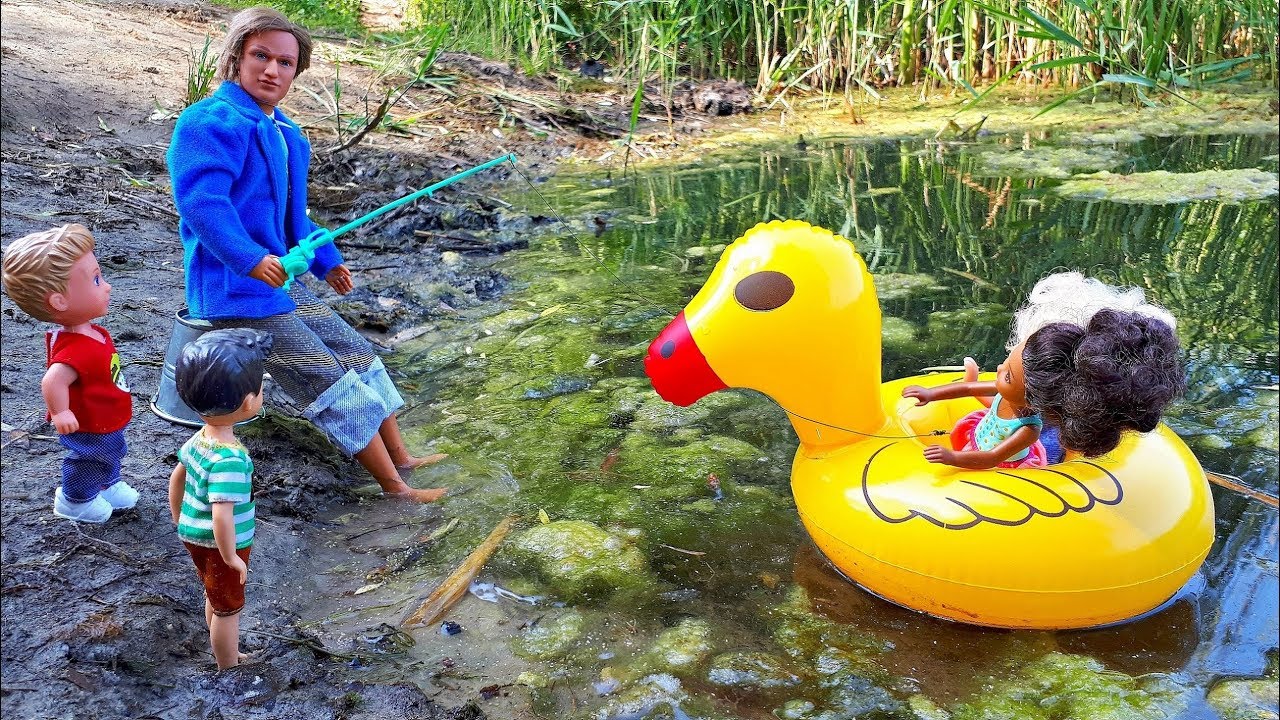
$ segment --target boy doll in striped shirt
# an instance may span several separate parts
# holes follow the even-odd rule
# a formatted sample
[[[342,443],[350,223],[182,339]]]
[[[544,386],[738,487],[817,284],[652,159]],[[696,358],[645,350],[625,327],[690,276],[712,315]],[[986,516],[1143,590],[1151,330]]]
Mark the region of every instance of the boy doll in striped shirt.
[[[170,508],[180,538],[192,557],[205,591],[205,613],[212,649],[219,669],[234,667],[246,657],[238,651],[239,614],[245,605],[244,592],[248,560],[254,536],[254,504],[252,498],[252,460],[234,434],[234,425],[257,415],[262,406],[263,362],[271,347],[271,336],[251,329],[225,329],[207,332],[185,347],[175,365],[175,381],[180,398],[199,415],[205,424],[181,449],[169,485]]]

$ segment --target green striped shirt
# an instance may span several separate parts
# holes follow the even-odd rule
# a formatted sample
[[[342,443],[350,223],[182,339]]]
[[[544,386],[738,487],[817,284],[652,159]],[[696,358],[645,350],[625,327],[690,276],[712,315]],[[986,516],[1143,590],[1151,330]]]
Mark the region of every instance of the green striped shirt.
[[[213,532],[212,503],[227,502],[234,503],[235,543],[236,550],[252,545],[254,530],[254,504],[252,500],[252,479],[253,465],[244,446],[239,444],[223,444],[206,438],[202,429],[183,445],[178,455],[186,470],[186,482],[178,529],[179,538],[191,544],[213,548],[217,547]]]

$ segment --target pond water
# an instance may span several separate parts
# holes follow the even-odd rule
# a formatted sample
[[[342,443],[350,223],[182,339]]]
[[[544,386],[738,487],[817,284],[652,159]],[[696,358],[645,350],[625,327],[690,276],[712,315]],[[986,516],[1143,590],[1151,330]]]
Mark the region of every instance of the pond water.
[[[1274,709],[1274,691],[1232,680],[1274,674],[1277,632],[1277,513],[1256,500],[1216,487],[1217,539],[1201,573],[1169,606],[1150,617],[1109,629],[1059,633],[985,630],[932,619],[876,599],[842,579],[818,555],[802,528],[789,493],[788,476],[796,439],[783,413],[767,397],[747,391],[720,392],[684,409],[664,404],[650,388],[640,364],[648,343],[701,286],[725,245],[761,220],[796,218],[829,228],[852,240],[876,277],[884,318],[883,376],[888,380],[973,355],[988,370],[1002,360],[1012,313],[1038,278],[1064,267],[1141,288],[1175,314],[1189,363],[1189,391],[1166,418],[1208,469],[1274,495],[1277,491],[1277,200],[1161,202],[1070,199],[1062,194],[1064,177],[1090,171],[1187,173],[1254,168],[1276,174],[1276,136],[1087,137],[1024,135],[955,146],[922,141],[824,141],[707,154],[695,165],[619,177],[561,174],[503,198],[543,220],[528,249],[507,254],[495,266],[518,284],[500,303],[473,310],[401,346],[392,363],[412,404],[402,420],[412,441],[452,453],[450,460],[413,480],[451,486],[442,514],[461,521],[424,556],[367,593],[353,596],[369,563],[334,570],[332,603],[314,609],[313,627],[325,636],[383,643],[376,624],[401,617],[506,515],[519,515],[514,531],[478,580],[510,592],[489,599],[467,597],[449,614],[465,631],[446,638],[433,627],[415,631],[413,648],[395,645],[393,662],[366,664],[369,675],[408,678],[478,695],[489,717],[590,718],[1226,718],[1255,700]],[[412,525],[363,536],[358,542],[393,547],[421,537]],[[419,521],[412,512],[386,508],[368,522]],[[1185,191],[1166,178],[1157,185],[1172,195]]]

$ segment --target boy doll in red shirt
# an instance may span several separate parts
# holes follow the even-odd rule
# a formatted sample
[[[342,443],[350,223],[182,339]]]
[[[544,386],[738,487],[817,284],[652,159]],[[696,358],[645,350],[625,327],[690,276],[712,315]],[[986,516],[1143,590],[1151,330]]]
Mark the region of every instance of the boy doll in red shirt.
[[[54,515],[70,519],[98,523],[107,521],[114,510],[134,508],[140,494],[120,478],[120,465],[126,453],[124,430],[132,417],[132,399],[121,371],[121,362],[108,331],[90,321],[107,314],[111,286],[104,280],[94,253],[95,239],[86,227],[74,224],[28,235],[12,243],[3,256],[3,280],[7,294],[27,315],[62,326],[46,333],[47,368],[41,386],[49,417],[68,451],[62,465],[62,482],[55,492]]]

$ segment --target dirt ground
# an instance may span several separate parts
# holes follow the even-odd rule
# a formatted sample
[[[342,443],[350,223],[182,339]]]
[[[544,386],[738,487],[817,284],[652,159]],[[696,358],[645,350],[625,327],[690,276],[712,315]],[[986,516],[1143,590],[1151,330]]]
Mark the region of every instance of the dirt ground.
[[[5,244],[27,233],[63,223],[82,222],[95,233],[104,273],[113,286],[111,312],[103,323],[113,332],[135,400],[124,477],[143,494],[140,504],[103,525],[80,525],[53,517],[50,507],[62,456],[39,394],[45,327],[2,298],[2,477],[2,715],[25,718],[484,718],[483,698],[452,695],[438,686],[364,683],[343,659],[343,648],[325,648],[293,624],[294,595],[334,560],[317,551],[335,532],[314,518],[349,505],[359,512],[353,489],[370,481],[357,465],[338,456],[316,431],[276,413],[257,423],[246,439],[257,466],[258,528],[241,643],[264,659],[233,671],[216,674],[205,631],[200,590],[166,512],[167,477],[179,446],[193,431],[161,420],[148,409],[182,295],[182,254],[163,158],[185,90],[189,51],[202,45],[207,32],[219,39],[231,11],[191,1],[6,0],[0,8],[3,39],[0,157],[3,169],[1,238]],[[330,154],[332,115],[299,85],[318,90],[333,83],[334,66],[323,58],[343,51],[346,40],[321,37],[315,66],[297,81],[284,108],[311,132],[313,145],[312,204],[318,220],[331,227],[469,165],[515,151],[527,176],[543,176],[559,157],[599,155],[625,130],[628,102],[604,85],[566,98],[551,79],[530,79],[497,64],[452,54],[440,66],[458,78],[454,99],[427,89],[407,97],[419,123],[398,135],[375,133],[346,153]],[[505,213],[501,183],[523,182],[500,171],[402,210],[339,241],[359,288],[334,306],[389,351],[397,336],[465,303],[483,301],[501,294],[506,280],[484,267],[494,251],[517,246],[530,221]],[[354,111],[368,73],[344,64],[341,75]],[[453,287],[447,302],[421,287]],[[440,262],[446,249],[461,251],[461,261]]]

